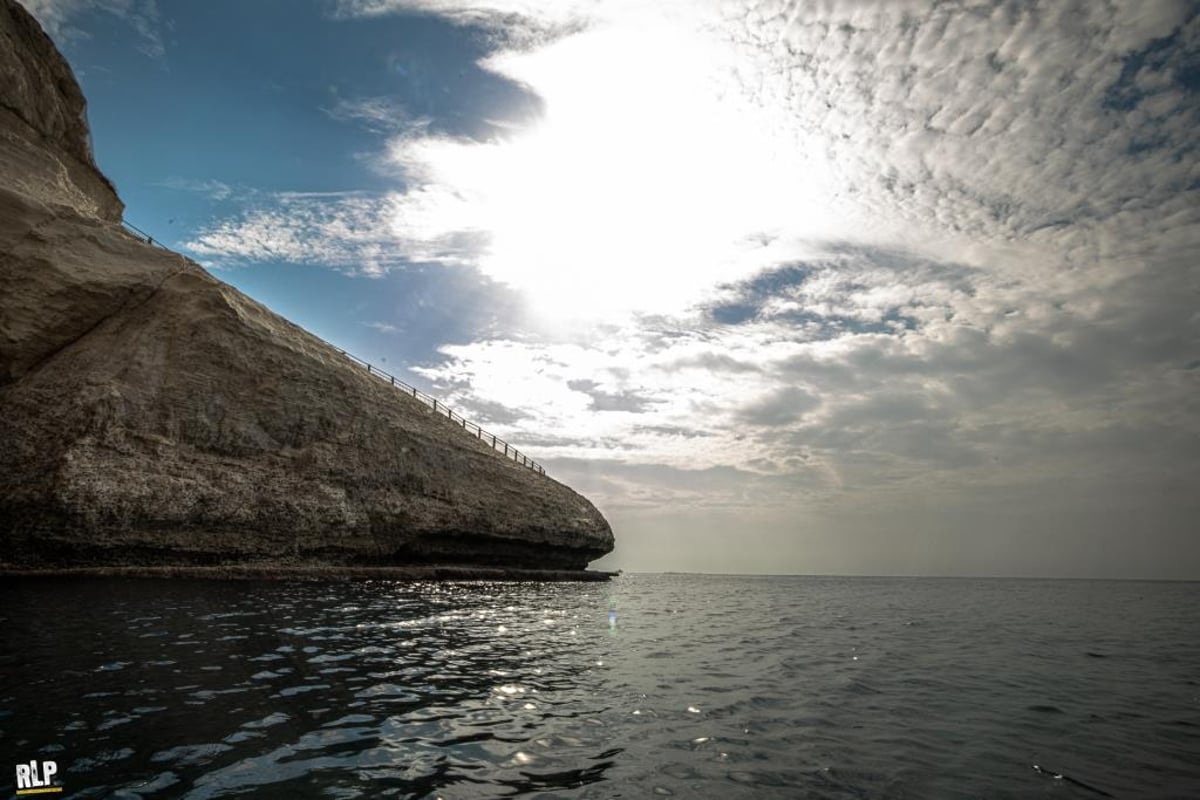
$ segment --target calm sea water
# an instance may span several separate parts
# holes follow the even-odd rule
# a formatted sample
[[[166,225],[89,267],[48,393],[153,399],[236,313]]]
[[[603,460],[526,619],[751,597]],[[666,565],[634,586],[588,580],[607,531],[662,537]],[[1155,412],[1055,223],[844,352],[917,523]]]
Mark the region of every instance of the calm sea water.
[[[5,796],[14,791],[13,763],[54,759],[68,797],[478,798],[538,793],[546,797],[597,798],[637,797],[992,798],[1200,797],[1200,583],[630,575],[606,584],[259,583],[150,580],[9,581],[0,591],[0,748]]]

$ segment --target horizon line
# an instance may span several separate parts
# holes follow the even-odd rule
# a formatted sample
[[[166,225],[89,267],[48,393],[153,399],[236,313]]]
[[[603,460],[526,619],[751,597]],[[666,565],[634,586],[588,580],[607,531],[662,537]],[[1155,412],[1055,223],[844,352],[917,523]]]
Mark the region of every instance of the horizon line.
[[[1200,583],[1200,578],[1105,576],[1032,576],[1010,575],[981,575],[959,574],[949,575],[834,573],[780,573],[758,572],[712,572],[681,570],[639,570],[615,568],[609,571],[616,572],[620,575],[689,575],[713,577],[792,577],[819,578],[888,578],[946,580],[1032,580],[1059,581],[1111,581],[1146,582]]]

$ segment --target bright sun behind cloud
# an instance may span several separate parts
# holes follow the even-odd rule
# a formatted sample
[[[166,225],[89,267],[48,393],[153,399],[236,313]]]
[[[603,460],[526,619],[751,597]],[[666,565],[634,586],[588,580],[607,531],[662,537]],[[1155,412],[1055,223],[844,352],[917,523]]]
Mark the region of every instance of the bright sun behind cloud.
[[[390,155],[416,186],[397,198],[393,232],[407,240],[480,232],[486,244],[476,263],[486,274],[521,291],[543,318],[604,317],[626,311],[678,312],[719,283],[742,277],[763,266],[762,248],[782,231],[804,237],[831,235],[838,224],[830,210],[835,178],[813,142],[797,141],[795,131],[774,122],[766,110],[750,102],[735,80],[727,52],[700,33],[671,28],[595,26],[536,51],[504,54],[487,61],[487,67],[532,87],[545,100],[545,116],[531,128],[490,144],[439,138],[396,138]]]

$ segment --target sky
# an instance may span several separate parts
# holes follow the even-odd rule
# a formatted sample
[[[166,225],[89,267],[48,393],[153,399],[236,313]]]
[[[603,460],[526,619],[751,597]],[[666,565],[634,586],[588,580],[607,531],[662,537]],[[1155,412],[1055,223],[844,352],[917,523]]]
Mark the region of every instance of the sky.
[[[24,0],[69,58],[87,96],[97,161],[127,202],[126,218],[291,320],[428,391],[519,447],[596,504],[613,525],[618,549],[594,566],[640,571],[1068,577],[1200,578],[1200,2],[832,0],[798,3],[691,0],[254,0]]]

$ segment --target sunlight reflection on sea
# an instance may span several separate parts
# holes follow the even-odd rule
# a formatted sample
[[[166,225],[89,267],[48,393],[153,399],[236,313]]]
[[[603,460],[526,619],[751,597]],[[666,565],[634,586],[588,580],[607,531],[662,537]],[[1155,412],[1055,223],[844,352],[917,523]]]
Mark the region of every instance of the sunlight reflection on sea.
[[[1104,582],[632,575],[604,584],[235,583],[155,580],[15,581],[4,587],[0,728],[11,760],[54,757],[73,797],[488,797],[540,792],[561,797],[1099,797],[1155,797],[1200,795],[1200,636],[1197,584]]]

